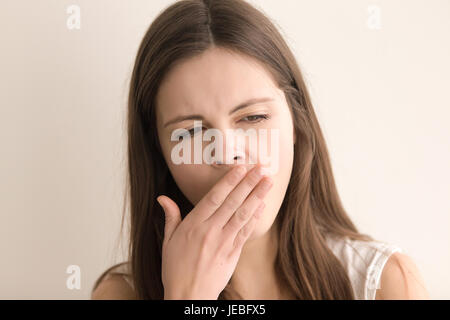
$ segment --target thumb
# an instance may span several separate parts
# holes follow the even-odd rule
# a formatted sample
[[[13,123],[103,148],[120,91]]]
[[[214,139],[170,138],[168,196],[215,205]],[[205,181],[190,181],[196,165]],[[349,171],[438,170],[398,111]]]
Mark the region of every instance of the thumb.
[[[181,221],[181,217],[180,210],[177,204],[173,200],[166,196],[160,196],[156,198],[158,202],[164,210],[165,216],[164,242],[167,242],[171,237],[174,231],[178,225]]]

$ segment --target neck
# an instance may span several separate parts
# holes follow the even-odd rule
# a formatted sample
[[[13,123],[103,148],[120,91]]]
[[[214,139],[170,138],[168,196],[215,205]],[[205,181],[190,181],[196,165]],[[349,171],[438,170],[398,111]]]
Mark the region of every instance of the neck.
[[[276,234],[276,229],[274,224],[267,233],[257,238],[248,240],[243,246],[240,257],[232,277],[230,284],[244,299],[281,299],[281,293],[276,276],[275,263],[278,247],[278,238]]]

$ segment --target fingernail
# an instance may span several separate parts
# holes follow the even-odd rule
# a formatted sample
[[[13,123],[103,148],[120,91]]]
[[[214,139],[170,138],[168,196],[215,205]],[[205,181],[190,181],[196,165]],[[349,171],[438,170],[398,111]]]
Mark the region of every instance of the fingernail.
[[[269,189],[271,188],[269,187],[271,187],[273,183],[272,184],[272,179],[270,178],[265,178],[262,183],[262,184],[261,188],[265,191]]]
[[[262,167],[258,165],[255,169],[254,171],[256,176],[258,177],[262,177],[263,174]]]
[[[156,197],[158,198],[156,199],[160,206],[164,209],[164,207],[160,200],[160,197]]]
[[[266,167],[262,167],[261,169],[262,175],[268,176],[272,175],[272,172],[270,168]]]

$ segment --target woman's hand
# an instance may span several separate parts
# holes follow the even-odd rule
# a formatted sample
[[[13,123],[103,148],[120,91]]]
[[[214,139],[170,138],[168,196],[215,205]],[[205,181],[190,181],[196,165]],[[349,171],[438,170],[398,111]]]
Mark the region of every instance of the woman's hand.
[[[263,176],[260,165],[255,166],[247,175],[245,166],[240,165],[227,172],[199,202],[187,216],[182,221],[179,208],[175,202],[166,196],[159,196],[157,200],[163,208],[165,213],[165,227],[162,251],[162,280],[164,288],[164,299],[180,299],[184,300],[199,299],[216,299],[227,284],[235,269],[243,246],[251,233],[265,205],[263,199],[273,184],[271,178]]]

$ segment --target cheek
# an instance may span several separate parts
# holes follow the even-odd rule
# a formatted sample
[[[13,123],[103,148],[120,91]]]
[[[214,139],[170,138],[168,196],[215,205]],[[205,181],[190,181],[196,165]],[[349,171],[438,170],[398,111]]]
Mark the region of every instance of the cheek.
[[[270,175],[273,180],[273,185],[264,199],[266,206],[263,213],[257,223],[251,237],[256,238],[266,233],[271,228],[280,208],[285,196],[290,179],[292,171],[294,151],[292,128],[293,127],[285,124],[284,127],[280,125],[278,147],[277,154],[271,152],[271,162],[278,160],[278,170]]]
[[[192,165],[185,164],[181,164],[177,165],[172,161],[171,157],[172,149],[175,144],[169,141],[162,141],[161,145],[165,161],[174,180],[178,187],[185,196],[191,203],[195,204],[195,200],[197,199],[197,195],[196,190],[198,190],[198,186],[203,183],[196,172]]]

